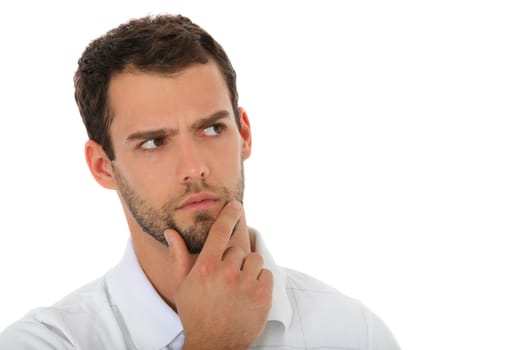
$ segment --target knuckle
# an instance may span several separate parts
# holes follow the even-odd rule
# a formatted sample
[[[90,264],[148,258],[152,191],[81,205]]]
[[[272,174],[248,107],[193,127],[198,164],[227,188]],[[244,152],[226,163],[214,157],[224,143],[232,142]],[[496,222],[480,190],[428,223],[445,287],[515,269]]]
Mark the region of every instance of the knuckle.
[[[228,246],[224,252],[223,256],[223,260],[224,259],[228,257],[239,257],[243,255],[244,253],[240,247],[234,246]]]
[[[243,277],[240,284],[240,290],[241,290],[243,294],[248,295],[254,294],[255,293],[256,285],[255,281],[251,279],[246,277],[247,276],[243,274]]]
[[[198,269],[199,274],[203,277],[208,277],[213,273],[214,267],[214,263],[211,261],[203,261],[200,265]]]
[[[258,253],[250,253],[247,257],[246,259],[249,259],[251,263],[262,266],[264,262],[264,260],[262,256]]]
[[[272,297],[272,289],[261,284],[256,287],[255,289],[254,296],[254,301],[256,304],[261,306],[266,305],[271,301]]]
[[[230,284],[234,284],[238,281],[239,277],[239,273],[236,267],[232,264],[225,264],[222,269],[222,274],[224,279],[226,283]]]
[[[271,271],[266,269],[263,269],[260,274],[259,276],[259,280],[260,284],[271,290],[273,289],[273,275]]]

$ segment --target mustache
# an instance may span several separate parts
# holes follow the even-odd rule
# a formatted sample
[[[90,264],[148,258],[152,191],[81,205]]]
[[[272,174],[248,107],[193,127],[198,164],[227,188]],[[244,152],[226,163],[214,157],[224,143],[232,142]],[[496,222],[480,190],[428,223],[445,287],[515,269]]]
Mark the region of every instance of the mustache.
[[[172,211],[180,205],[189,195],[196,194],[206,191],[217,195],[221,198],[230,198],[230,193],[226,188],[218,186],[213,186],[203,181],[201,182],[192,182],[185,185],[185,189],[181,195],[174,198],[165,204],[164,204],[162,209],[165,210]]]
[[[185,185],[186,187],[183,193],[180,197],[180,201],[181,200],[185,197],[191,194],[195,194],[201,192],[205,191],[204,190],[215,193],[218,190],[204,181],[201,182],[192,182],[188,184]]]

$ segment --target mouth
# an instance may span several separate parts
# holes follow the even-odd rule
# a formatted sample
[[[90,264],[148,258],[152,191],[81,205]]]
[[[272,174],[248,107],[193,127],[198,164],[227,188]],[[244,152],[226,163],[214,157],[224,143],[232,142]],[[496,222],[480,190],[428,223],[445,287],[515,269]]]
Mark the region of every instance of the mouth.
[[[200,193],[191,196],[184,200],[177,208],[177,210],[187,211],[189,212],[196,211],[200,211],[207,210],[214,206],[220,200],[217,196],[207,193]]]

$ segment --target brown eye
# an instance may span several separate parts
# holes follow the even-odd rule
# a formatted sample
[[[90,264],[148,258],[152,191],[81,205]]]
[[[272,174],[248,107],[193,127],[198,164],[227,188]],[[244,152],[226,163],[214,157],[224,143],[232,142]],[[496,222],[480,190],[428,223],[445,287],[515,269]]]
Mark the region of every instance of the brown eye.
[[[215,124],[208,127],[203,130],[204,135],[209,136],[216,136],[220,134],[224,131],[225,127],[223,124]]]
[[[159,138],[152,138],[154,139],[150,139],[144,142],[140,145],[140,148],[148,150],[157,148],[163,144],[164,140],[165,139]]]

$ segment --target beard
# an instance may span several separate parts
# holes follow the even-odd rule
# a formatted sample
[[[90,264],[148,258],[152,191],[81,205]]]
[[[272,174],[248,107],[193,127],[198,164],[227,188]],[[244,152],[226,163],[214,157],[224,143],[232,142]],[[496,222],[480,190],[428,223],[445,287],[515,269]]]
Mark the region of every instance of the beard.
[[[113,171],[119,192],[135,220],[144,232],[148,234],[159,242],[168,247],[168,244],[164,235],[164,231],[169,228],[176,230],[183,239],[190,253],[195,254],[200,253],[208,236],[210,230],[216,218],[212,214],[207,211],[196,212],[191,219],[191,223],[187,223],[177,222],[174,217],[174,212],[184,198],[191,194],[195,194],[205,191],[215,194],[225,204],[235,199],[242,202],[244,190],[244,173],[243,164],[241,161],[241,172],[239,180],[233,189],[222,186],[211,186],[204,181],[188,183],[183,193],[179,196],[170,199],[159,208],[155,207],[142,198],[137,191],[134,190],[120,173],[116,165],[112,164]]]

